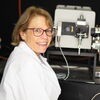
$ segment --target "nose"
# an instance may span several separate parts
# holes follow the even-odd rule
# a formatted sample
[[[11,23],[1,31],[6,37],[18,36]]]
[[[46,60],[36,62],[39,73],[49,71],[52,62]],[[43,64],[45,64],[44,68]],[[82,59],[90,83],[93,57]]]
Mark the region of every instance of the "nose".
[[[43,36],[45,38],[47,38],[48,37],[46,33],[46,31],[43,31],[42,37]]]

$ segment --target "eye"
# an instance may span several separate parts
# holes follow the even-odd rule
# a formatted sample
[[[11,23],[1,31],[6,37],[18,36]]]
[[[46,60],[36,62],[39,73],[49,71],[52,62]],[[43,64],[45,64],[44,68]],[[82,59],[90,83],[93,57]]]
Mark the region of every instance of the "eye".
[[[34,31],[37,32],[41,32],[43,31],[39,28],[35,28]]]
[[[47,29],[46,32],[52,32],[52,29]]]

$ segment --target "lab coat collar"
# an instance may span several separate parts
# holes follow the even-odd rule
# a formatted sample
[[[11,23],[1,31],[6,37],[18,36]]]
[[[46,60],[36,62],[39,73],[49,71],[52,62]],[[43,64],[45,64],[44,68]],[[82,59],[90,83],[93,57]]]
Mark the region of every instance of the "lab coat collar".
[[[40,54],[39,57],[36,55],[36,53],[23,41],[20,42],[19,47],[22,48],[24,51],[36,58],[41,63],[40,59],[42,59],[44,62],[48,60],[45,58]],[[39,59],[39,58],[41,58]]]

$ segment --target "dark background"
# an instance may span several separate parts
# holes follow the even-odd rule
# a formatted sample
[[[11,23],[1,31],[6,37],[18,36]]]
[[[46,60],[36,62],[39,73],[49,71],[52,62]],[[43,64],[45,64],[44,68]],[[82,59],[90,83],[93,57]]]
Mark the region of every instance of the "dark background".
[[[43,8],[49,11],[53,18],[54,20],[54,12],[56,8],[56,5],[60,4],[67,5],[85,6],[88,6],[92,8],[96,13],[96,25],[100,25],[100,15],[99,13],[100,9],[100,5],[99,0],[3,0],[0,4],[0,37],[2,38],[2,42],[1,44],[2,48],[0,50],[0,55],[3,56],[8,56],[9,54],[12,50],[12,46],[10,44],[11,40],[11,36],[14,26],[16,23],[19,17],[24,10],[28,7],[33,5],[42,7]]]

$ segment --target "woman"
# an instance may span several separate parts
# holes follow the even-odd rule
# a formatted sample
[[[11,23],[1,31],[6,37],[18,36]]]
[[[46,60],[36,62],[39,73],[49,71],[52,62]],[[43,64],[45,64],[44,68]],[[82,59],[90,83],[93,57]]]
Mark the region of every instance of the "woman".
[[[53,33],[54,35],[53,23],[52,19],[49,13],[45,10],[41,8],[35,7],[30,7],[26,9],[26,10],[22,15],[18,21],[14,29],[12,37],[12,44],[16,46],[10,55],[6,65],[1,83],[0,90],[0,100],[57,100],[60,94],[61,90],[56,76],[54,72],[48,63],[47,64],[46,58],[44,58],[41,54],[45,53],[45,52],[49,45],[52,39]]]

